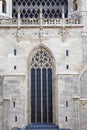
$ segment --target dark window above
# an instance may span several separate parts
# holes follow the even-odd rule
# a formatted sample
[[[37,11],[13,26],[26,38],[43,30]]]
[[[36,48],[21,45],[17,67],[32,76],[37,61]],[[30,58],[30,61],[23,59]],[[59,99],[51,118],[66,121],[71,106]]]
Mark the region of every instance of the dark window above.
[[[21,17],[22,18],[39,18],[40,14],[40,7],[42,7],[42,11],[44,19],[45,18],[61,18],[62,16],[62,8],[64,5],[65,17],[68,17],[68,0],[41,0],[43,1],[39,0],[23,0],[17,1],[19,0],[13,0],[12,3],[12,16],[15,18],[17,18],[18,14],[18,6],[20,7]]]
[[[75,0],[73,2],[73,11],[79,10],[78,9],[78,2],[79,1]]]
[[[6,1],[4,0],[2,2],[2,13],[6,13]]]

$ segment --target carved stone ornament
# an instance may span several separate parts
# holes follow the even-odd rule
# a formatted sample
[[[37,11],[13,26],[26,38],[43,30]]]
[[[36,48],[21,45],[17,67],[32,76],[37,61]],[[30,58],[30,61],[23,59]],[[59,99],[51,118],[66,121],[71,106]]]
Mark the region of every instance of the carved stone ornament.
[[[40,43],[41,45],[43,42],[43,27],[40,27],[39,35]]]
[[[61,31],[62,42],[63,41],[64,43],[66,39],[69,33],[68,33],[66,28],[64,26]]]
[[[80,101],[82,105],[86,105],[87,104],[87,100],[80,100]]]
[[[48,52],[44,49],[40,48],[42,49],[38,49],[38,50],[32,59],[31,67],[36,69],[39,68],[44,68],[49,69],[47,68],[52,68],[52,59]]]

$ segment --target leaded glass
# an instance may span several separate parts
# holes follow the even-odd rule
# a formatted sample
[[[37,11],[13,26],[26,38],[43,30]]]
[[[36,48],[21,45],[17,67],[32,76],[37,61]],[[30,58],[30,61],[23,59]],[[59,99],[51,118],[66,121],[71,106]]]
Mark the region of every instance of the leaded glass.
[[[18,6],[20,7],[21,17],[22,18],[39,18],[40,14],[40,6],[42,7],[42,11],[44,19],[45,18],[61,18],[62,16],[62,6],[64,6],[65,13],[65,17],[69,16],[68,15],[68,0],[12,0],[12,6],[13,4],[12,9],[12,16],[15,18],[19,17],[18,16]]]
[[[37,76],[37,82],[36,86],[37,92],[36,91],[37,95],[36,93],[37,98],[36,96],[37,100],[37,106],[36,104],[37,108],[37,122],[41,122],[41,70],[39,69],[37,69],[37,73],[36,78]]]
[[[44,49],[43,48],[39,48],[35,54],[32,58],[31,69],[31,122],[34,123],[39,122],[37,123],[44,122],[52,122],[52,117],[53,119],[52,114],[52,58],[48,52]]]
[[[42,83],[43,95],[42,94],[43,97],[43,122],[47,122],[47,86],[46,82],[47,84],[46,77],[46,69],[42,69],[42,78],[43,82],[42,80],[43,85]]]
[[[35,69],[31,69],[31,87],[32,85],[31,90],[31,109],[32,107],[31,112],[31,121],[34,122],[35,122]]]

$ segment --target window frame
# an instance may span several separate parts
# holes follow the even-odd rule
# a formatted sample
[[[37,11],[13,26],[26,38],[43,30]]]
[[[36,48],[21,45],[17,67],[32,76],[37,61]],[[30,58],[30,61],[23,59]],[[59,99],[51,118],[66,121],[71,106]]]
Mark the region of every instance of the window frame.
[[[2,13],[6,13],[6,0],[3,0],[2,3]]]

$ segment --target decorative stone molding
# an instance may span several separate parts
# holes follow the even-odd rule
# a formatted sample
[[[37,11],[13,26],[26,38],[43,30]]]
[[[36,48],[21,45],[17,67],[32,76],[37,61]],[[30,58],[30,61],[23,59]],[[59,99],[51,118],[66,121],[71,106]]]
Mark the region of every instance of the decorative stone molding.
[[[64,26],[61,31],[62,41],[64,42],[66,39],[69,33],[68,33],[66,28]]]
[[[81,98],[79,96],[75,96],[74,94],[73,99],[74,100],[79,100]]]
[[[87,99],[80,99],[80,103],[84,106],[85,105],[87,105]]]
[[[64,14],[64,7],[63,5],[62,12],[62,29],[61,34],[63,43],[66,39],[67,35],[68,34],[65,26],[66,24]]]
[[[43,44],[43,27],[40,27],[39,34],[40,44]]]

